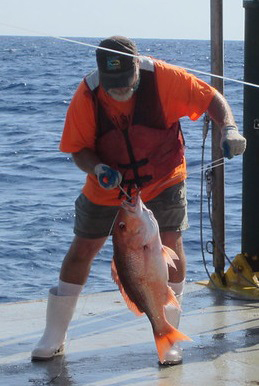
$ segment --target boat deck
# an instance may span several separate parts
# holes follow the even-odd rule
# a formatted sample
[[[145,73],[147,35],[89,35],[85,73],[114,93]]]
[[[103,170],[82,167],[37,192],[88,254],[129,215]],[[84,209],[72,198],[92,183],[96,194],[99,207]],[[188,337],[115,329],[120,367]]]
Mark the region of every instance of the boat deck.
[[[1,332],[0,347],[0,385],[4,386],[81,385],[92,385],[96,386],[115,385],[167,386],[175,385],[224,386],[247,385],[252,386],[259,385],[259,302],[235,300],[196,284],[187,284],[183,305],[183,313],[180,326],[180,330],[191,337],[193,342],[183,342],[184,358],[182,365],[170,367],[159,366],[155,345],[150,324],[146,316],[137,317],[128,310],[119,292],[110,292],[81,296],[78,303],[77,309],[69,329],[65,355],[46,362],[30,362],[30,352],[40,337],[45,324],[46,300],[14,303],[4,303],[0,305],[0,328]]]

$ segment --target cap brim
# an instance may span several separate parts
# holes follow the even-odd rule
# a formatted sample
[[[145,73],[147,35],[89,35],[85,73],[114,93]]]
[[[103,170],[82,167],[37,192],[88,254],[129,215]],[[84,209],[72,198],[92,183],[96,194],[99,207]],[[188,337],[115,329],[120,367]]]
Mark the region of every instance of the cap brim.
[[[99,71],[99,79],[101,84],[105,90],[108,90],[114,88],[130,87],[132,85],[133,77],[134,79],[135,69],[133,68],[125,72],[114,74],[110,74],[104,73]]]

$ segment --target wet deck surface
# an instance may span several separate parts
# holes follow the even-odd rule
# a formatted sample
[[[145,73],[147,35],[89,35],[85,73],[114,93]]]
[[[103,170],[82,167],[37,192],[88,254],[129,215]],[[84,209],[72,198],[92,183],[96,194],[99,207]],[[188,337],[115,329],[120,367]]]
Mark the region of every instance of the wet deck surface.
[[[118,291],[84,296],[80,297],[76,312],[70,326],[66,348],[66,355],[47,362],[30,362],[30,352],[40,337],[45,324],[46,300],[21,303],[0,304],[0,385],[5,386],[80,385],[93,385],[97,386],[112,385],[145,385],[152,386],[191,385],[212,386],[259,385],[259,302],[233,300],[199,285],[187,284],[183,305],[183,313],[180,326],[180,330],[191,337],[193,342],[184,342],[184,360],[182,364],[172,367],[162,367],[158,365],[157,355],[150,324],[146,316],[138,318],[127,309]]]

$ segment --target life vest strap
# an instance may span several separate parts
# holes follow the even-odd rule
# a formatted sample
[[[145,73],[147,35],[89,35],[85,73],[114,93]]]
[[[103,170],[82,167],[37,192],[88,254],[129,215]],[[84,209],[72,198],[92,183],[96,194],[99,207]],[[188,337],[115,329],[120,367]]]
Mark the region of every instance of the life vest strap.
[[[148,163],[148,159],[147,158],[143,158],[143,159],[129,163],[125,164],[118,164],[119,167],[123,169],[136,169],[147,164]]]

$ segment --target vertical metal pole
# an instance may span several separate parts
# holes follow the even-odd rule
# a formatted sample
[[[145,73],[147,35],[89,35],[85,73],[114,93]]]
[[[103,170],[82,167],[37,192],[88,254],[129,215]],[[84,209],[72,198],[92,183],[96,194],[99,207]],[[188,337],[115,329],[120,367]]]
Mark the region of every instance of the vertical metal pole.
[[[224,165],[214,168],[212,192],[212,213],[213,229],[215,237],[214,241],[213,262],[216,274],[219,274],[222,279],[224,271],[225,263],[224,251],[225,247],[225,212],[224,197],[225,193],[224,186]],[[211,0],[211,73],[223,76],[223,7],[222,0]],[[221,134],[219,128],[213,123],[212,134],[212,161],[222,158],[223,155],[219,145],[220,144]],[[218,78],[212,77],[211,82],[212,86],[216,88],[219,92],[223,94],[223,80]]]
[[[246,254],[246,258],[254,273],[259,271],[259,201],[259,89],[249,86],[244,86],[244,135],[247,140],[247,148],[244,154],[243,161],[243,193],[242,216],[242,253]],[[245,56],[244,77],[245,81],[259,85],[259,0],[244,1],[245,13]]]

